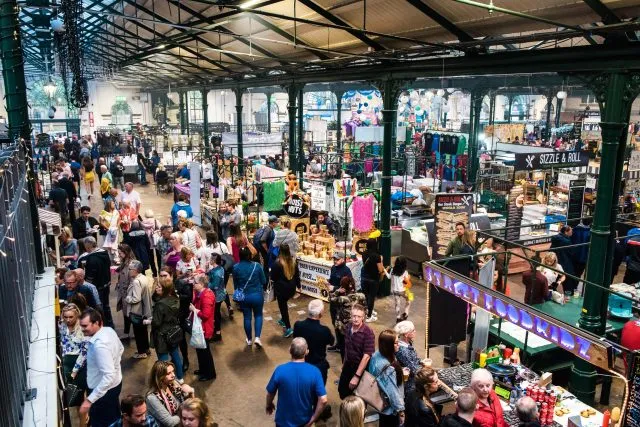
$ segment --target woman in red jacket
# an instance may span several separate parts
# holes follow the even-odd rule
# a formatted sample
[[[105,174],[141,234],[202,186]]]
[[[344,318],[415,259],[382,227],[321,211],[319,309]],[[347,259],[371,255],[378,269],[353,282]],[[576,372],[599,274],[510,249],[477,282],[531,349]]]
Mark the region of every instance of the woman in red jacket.
[[[214,318],[215,294],[208,287],[208,277],[205,275],[199,275],[196,279],[193,289],[193,301],[190,305],[190,310],[201,319],[205,337],[207,343],[207,347],[203,349],[196,349],[199,369],[193,373],[199,376],[199,381],[209,381],[216,378],[216,372],[211,350],[209,346],[209,340],[213,337],[214,329]]]
[[[471,382],[470,386],[474,389],[478,397],[478,404],[477,409],[474,415],[473,423],[473,427],[508,427],[503,415],[503,411],[498,397],[493,390],[493,378],[491,373],[487,369],[480,368],[474,370],[471,377]]]

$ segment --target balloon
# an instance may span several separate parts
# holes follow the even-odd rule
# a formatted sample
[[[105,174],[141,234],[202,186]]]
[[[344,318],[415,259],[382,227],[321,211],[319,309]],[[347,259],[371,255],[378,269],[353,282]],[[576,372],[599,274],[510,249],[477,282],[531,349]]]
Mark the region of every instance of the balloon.
[[[367,118],[368,117],[364,114],[361,114],[359,117],[361,121],[365,121]]]
[[[362,110],[358,109],[357,112],[359,114],[363,113],[362,112]]]
[[[369,105],[370,104],[366,102],[362,105],[364,105],[364,107],[368,107]]]
[[[415,106],[414,110],[417,112],[421,111],[421,107],[419,106]]]
[[[368,100],[372,100],[373,98],[373,96],[372,95],[368,95],[367,98]]]
[[[401,113],[403,113],[405,111],[405,107],[404,105],[400,105],[398,108],[398,112]]]

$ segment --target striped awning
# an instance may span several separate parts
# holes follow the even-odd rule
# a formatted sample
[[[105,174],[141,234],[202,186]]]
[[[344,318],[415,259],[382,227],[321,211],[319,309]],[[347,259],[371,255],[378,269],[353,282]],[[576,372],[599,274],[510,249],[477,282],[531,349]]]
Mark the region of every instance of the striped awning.
[[[60,235],[61,230],[62,226],[60,214],[52,211],[41,208],[38,208],[38,212],[41,232],[48,235],[52,235],[56,236]]]

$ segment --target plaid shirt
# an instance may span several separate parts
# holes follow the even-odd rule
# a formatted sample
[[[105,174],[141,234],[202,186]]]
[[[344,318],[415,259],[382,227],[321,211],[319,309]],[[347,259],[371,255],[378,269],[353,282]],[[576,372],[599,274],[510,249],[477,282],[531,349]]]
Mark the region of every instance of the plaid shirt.
[[[161,237],[158,242],[156,248],[159,252],[162,259],[168,253],[171,248],[170,242],[162,237]]]

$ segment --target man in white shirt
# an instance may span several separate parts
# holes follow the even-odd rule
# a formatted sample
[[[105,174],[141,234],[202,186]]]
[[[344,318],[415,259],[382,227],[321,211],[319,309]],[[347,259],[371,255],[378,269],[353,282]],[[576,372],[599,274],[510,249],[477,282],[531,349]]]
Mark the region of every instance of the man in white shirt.
[[[85,336],[90,337],[87,349],[87,382],[89,394],[80,407],[80,414],[85,415],[89,412],[92,427],[107,427],[119,419],[121,415],[119,397],[122,385],[121,359],[124,349],[116,333],[112,328],[103,326],[102,316],[97,310],[87,309],[81,314],[80,325]]]
[[[139,215],[142,205],[142,201],[140,195],[137,191],[133,190],[133,183],[127,182],[125,185],[125,191],[121,193],[120,198],[121,198],[120,203],[129,201],[131,208],[135,209],[137,214]]]

